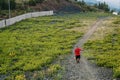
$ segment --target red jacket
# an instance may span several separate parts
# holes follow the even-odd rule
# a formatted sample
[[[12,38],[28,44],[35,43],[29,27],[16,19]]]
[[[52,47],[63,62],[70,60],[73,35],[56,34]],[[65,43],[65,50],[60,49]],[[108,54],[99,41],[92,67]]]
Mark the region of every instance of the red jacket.
[[[76,56],[80,55],[81,48],[80,50],[80,48],[76,48],[74,51],[75,55]]]

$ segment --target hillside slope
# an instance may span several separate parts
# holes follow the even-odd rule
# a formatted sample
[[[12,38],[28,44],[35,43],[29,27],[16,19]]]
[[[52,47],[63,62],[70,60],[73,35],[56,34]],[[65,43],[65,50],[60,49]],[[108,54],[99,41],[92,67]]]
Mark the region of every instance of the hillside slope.
[[[39,10],[40,11],[53,10],[55,11],[53,12],[78,12],[82,10],[79,5],[76,4],[70,1],[64,0],[47,0],[42,3],[37,4],[36,6],[32,6],[31,8],[38,11]]]

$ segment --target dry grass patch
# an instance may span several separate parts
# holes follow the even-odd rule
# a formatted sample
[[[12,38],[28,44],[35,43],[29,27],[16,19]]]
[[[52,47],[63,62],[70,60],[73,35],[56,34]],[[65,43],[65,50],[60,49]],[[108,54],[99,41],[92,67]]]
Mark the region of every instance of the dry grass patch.
[[[96,21],[94,20],[89,21],[91,20],[86,21],[88,20],[85,21],[85,20],[82,21],[84,22],[80,21],[82,23],[78,23],[78,24],[82,26],[77,26],[76,26],[72,28],[68,29],[65,30],[69,31],[72,31],[85,33],[91,28],[91,25]],[[83,25],[81,25],[81,24],[82,24]]]
[[[75,28],[67,29],[65,29],[69,31],[82,32],[83,33],[87,31],[88,27],[73,27]]]
[[[85,43],[84,47],[86,51],[83,53],[85,53],[84,56],[86,56],[89,60],[89,57],[93,57],[97,65],[104,67],[111,68],[113,69],[113,74],[114,72],[113,77],[116,78],[120,78],[120,62],[119,60],[120,56],[119,51],[120,53],[120,34],[119,36],[120,32],[120,18],[118,17],[111,17],[113,18],[109,18],[108,20],[103,21],[103,22],[98,28],[94,34],[89,40],[87,43]]]
[[[89,40],[93,41],[96,40],[103,40],[105,37],[106,36],[111,33],[113,32],[114,28],[112,24],[112,23],[115,18],[111,17],[113,18],[108,18],[110,19],[106,20],[103,22],[102,23],[96,30],[92,36],[91,36]]]

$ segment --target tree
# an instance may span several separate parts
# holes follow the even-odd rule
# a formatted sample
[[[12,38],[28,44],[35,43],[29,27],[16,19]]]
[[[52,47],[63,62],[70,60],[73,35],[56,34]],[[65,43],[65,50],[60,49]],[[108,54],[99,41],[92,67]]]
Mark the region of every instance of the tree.
[[[34,6],[36,5],[36,1],[34,0],[29,0],[29,5]]]
[[[41,3],[45,0],[35,0],[37,4],[38,3]]]
[[[14,9],[16,8],[16,4],[15,0],[10,0],[10,3],[11,7],[9,8]]]
[[[0,0],[0,9],[3,10],[8,10],[8,0]],[[16,4],[15,0],[10,0],[10,3],[11,7],[9,8],[14,9],[16,8]]]
[[[7,1],[5,0],[0,0],[0,8],[1,10],[8,9]]]
[[[84,0],[80,1],[77,3],[82,6],[87,4],[85,2]]]
[[[29,0],[28,4],[29,2],[29,5],[34,6],[38,3],[41,3],[46,0]]]
[[[95,4],[94,6],[97,8],[101,9],[107,12],[111,11],[110,10],[108,5],[104,2],[104,3]]]

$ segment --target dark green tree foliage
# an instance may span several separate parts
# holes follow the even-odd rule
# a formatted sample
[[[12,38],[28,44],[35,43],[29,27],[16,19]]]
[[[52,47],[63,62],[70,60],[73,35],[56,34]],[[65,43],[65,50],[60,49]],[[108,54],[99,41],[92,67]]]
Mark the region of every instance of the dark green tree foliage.
[[[109,11],[110,11],[109,7],[105,2],[103,3],[95,4],[94,6],[98,8],[108,12]]]
[[[29,5],[34,6],[36,5],[36,1],[34,0],[30,0],[29,3]]]
[[[0,0],[0,10],[8,10],[8,0]],[[16,8],[16,4],[15,0],[10,0],[10,7],[11,9],[15,9]]]
[[[45,0],[35,0],[37,4],[38,3],[41,3]]]
[[[77,3],[82,6],[87,4],[85,2],[84,0],[80,1]]]
[[[46,0],[29,0],[29,5],[34,6],[38,3],[41,3]]]
[[[16,4],[15,0],[10,0],[11,8],[11,9],[15,9],[16,8]]]
[[[0,10],[8,9],[8,5],[6,1],[7,0],[0,0]]]
[[[70,0],[65,0],[68,1]]]

